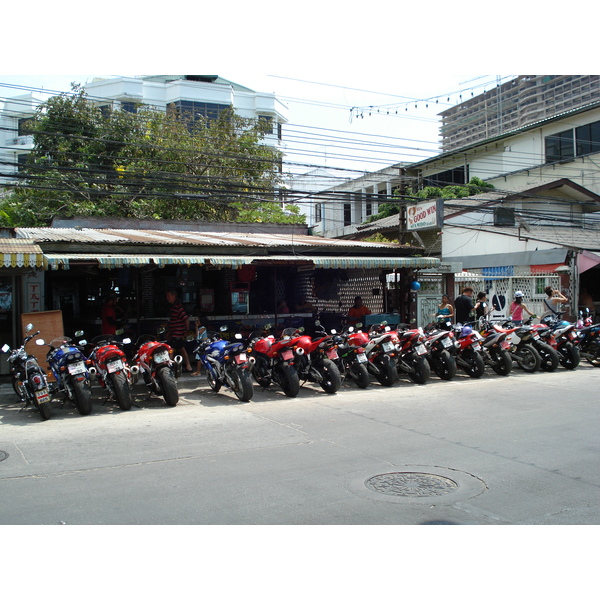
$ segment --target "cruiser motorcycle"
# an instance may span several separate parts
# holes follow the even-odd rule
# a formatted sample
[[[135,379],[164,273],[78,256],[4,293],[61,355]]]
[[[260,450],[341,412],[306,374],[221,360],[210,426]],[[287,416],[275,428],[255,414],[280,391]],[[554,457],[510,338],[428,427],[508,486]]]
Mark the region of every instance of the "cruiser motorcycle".
[[[20,347],[12,350],[6,343],[2,348],[2,352],[11,352],[8,358],[13,388],[19,398],[26,403],[25,407],[32,405],[38,409],[42,420],[48,420],[50,416],[50,395],[46,375],[34,356],[27,353],[26,348],[27,344],[41,332],[39,331],[27,336]],[[34,328],[31,323],[25,327],[26,334]],[[41,346],[45,343],[42,339],[37,339],[36,344]]]

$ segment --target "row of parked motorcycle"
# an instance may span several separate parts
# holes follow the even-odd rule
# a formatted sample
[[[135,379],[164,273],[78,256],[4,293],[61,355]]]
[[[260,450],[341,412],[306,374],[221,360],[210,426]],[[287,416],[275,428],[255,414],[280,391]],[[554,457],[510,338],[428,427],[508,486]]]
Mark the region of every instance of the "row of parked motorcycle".
[[[508,376],[516,364],[525,372],[552,371],[560,366],[572,370],[578,366],[582,357],[594,366],[600,367],[600,324],[594,325],[589,314],[582,314],[576,324],[563,320],[559,313],[545,318],[538,324],[526,323],[517,325],[508,321],[497,323],[483,318],[465,325],[441,321],[421,329],[400,324],[394,328],[384,322],[372,325],[368,331],[363,331],[361,324],[327,332],[317,321],[315,334],[307,335],[303,328],[285,328],[277,336],[267,327],[247,334],[236,333],[233,340],[224,339],[225,326],[218,332],[212,332],[199,342],[194,352],[201,362],[211,389],[217,393],[224,386],[232,391],[240,401],[249,402],[253,396],[253,381],[265,389],[275,383],[287,397],[296,397],[305,382],[317,383],[326,393],[335,394],[345,379],[364,389],[374,381],[383,386],[392,386],[403,375],[418,384],[425,384],[433,373],[443,380],[452,380],[459,368],[472,378],[480,378],[488,365],[496,374]],[[49,405],[53,395],[60,393],[75,405],[80,414],[87,415],[92,411],[92,384],[95,380],[124,411],[133,406],[132,388],[141,376],[150,393],[163,397],[168,405],[175,406],[179,399],[177,381],[182,371],[182,360],[165,341],[146,335],[138,339],[130,362],[125,351],[132,341],[114,336],[100,336],[87,343],[81,331],[75,334],[77,341],[67,337],[58,338],[47,344],[38,337],[36,344],[49,347],[46,359],[55,381],[49,387],[46,374],[33,355],[26,353],[27,343],[39,335],[40,331],[27,335],[21,347],[11,351],[9,356],[14,390],[27,406],[35,405],[44,421],[50,417]],[[30,323],[26,328],[27,334],[34,328]]]

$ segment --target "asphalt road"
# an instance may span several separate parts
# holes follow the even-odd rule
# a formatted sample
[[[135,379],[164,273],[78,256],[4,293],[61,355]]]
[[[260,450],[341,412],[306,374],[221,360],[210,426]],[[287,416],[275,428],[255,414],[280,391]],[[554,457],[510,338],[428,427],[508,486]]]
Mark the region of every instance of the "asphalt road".
[[[364,391],[345,383],[336,395],[326,395],[319,387],[309,384],[292,400],[274,387],[265,391],[255,385],[252,402],[243,405],[225,390],[216,395],[208,389],[204,378],[183,377],[180,381],[180,404],[170,409],[158,398],[147,399],[142,385],[135,387],[139,405],[126,412],[104,401],[101,390],[96,387],[93,414],[81,417],[74,408],[54,400],[51,419],[43,423],[34,409],[21,410],[6,380],[0,387],[0,525],[45,524],[122,524],[397,525],[454,524],[505,525],[600,524],[600,423],[599,396],[600,370],[583,363],[576,371],[527,374],[517,369],[507,378],[487,372],[479,381],[460,374],[449,383],[435,378],[420,386],[403,379],[389,389],[375,383]]]

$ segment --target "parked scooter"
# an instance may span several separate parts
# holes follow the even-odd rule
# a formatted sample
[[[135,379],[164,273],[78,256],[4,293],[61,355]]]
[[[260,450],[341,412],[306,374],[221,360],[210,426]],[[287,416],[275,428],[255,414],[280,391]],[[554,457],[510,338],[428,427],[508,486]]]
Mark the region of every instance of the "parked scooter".
[[[179,400],[179,393],[176,380],[181,376],[183,359],[181,355],[177,355],[172,359],[173,349],[166,342],[157,340],[156,336],[144,335],[137,339],[137,351],[133,359],[133,363],[139,370],[150,393],[163,397],[167,405],[176,406]],[[158,332],[160,336],[165,331],[162,327]]]
[[[315,336],[303,335],[305,329],[287,328],[283,330],[283,337],[289,336],[292,340],[292,344],[295,354],[294,364],[300,380],[317,383],[326,393],[333,394],[337,392],[341,385],[341,375],[334,361],[338,359],[337,349],[333,337],[324,330],[317,320],[314,325],[317,329]]]
[[[338,359],[333,359],[343,380],[353,380],[359,388],[364,389],[370,385],[370,377],[367,367],[368,361],[364,346],[352,343],[352,339],[357,339],[357,333],[352,325],[339,333],[332,329],[332,336],[337,348]]]
[[[92,400],[91,377],[88,367],[88,362],[83,352],[82,348],[87,345],[87,341],[82,339],[77,343],[68,337],[63,336],[54,339],[48,344],[50,348],[45,358],[56,381],[50,388],[52,393],[63,393],[74,404],[81,415],[89,415],[92,410]],[[80,339],[83,335],[83,331],[75,332],[75,337]]]
[[[424,384],[430,379],[431,369],[427,357],[427,351],[426,338],[422,328],[411,328],[408,324],[397,328],[393,333],[392,341],[395,343],[396,351],[396,367],[399,375],[406,373],[413,382],[420,384]]]
[[[268,330],[257,330],[251,333],[248,339],[246,350],[254,362],[251,366],[251,374],[254,379],[261,387],[266,388],[274,382],[279,385],[286,396],[291,397],[296,397],[300,389],[299,377],[294,365],[295,356],[292,347],[293,342],[290,336],[277,340],[272,334],[268,334]]]
[[[11,352],[8,358],[13,388],[19,398],[25,403],[25,407],[32,405],[39,410],[42,420],[50,419],[50,404],[51,398],[49,392],[46,375],[33,355],[27,354],[26,349],[27,343],[41,333],[38,331],[25,337],[21,346],[12,350],[6,343],[2,348],[2,352]],[[26,333],[34,329],[31,323],[24,328]],[[38,339],[35,343],[40,346],[45,344],[44,340]]]
[[[426,356],[430,367],[437,376],[444,380],[450,380],[455,376],[457,369],[456,361],[451,351],[454,347],[454,337],[451,328],[451,321],[449,325],[443,324],[443,329],[439,328],[441,323],[435,324],[431,324],[424,329],[427,352]]]
[[[218,392],[224,386],[230,388],[241,402],[249,402],[253,396],[253,389],[250,371],[250,367],[255,361],[254,357],[247,358],[246,348],[240,333],[235,334],[236,342],[230,342],[223,339],[218,332],[207,333],[207,339],[202,341],[194,351],[198,356],[207,373],[207,378],[209,385],[213,391]],[[221,332],[227,331],[227,326],[220,327]]]
[[[129,366],[123,346],[132,343],[128,337],[119,342],[116,336],[123,334],[118,330],[115,335],[101,335],[91,340],[92,351],[89,356],[92,363],[90,370],[92,377],[97,379],[101,387],[109,391],[109,399],[114,399],[122,410],[129,410],[133,404],[131,393],[131,387],[137,380],[139,369],[138,365]]]

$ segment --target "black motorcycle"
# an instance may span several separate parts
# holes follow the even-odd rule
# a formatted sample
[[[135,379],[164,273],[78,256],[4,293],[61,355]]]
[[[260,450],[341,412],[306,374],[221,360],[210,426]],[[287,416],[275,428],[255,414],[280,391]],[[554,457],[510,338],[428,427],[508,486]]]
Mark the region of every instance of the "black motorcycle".
[[[8,360],[11,366],[12,384],[14,390],[18,397],[24,402],[26,407],[32,405],[39,410],[42,420],[50,419],[50,403],[51,399],[45,372],[38,363],[36,358],[26,352],[26,346],[28,342],[38,335],[40,330],[25,337],[21,347],[10,351],[10,347],[6,344],[1,348],[4,353],[11,351]],[[34,328],[29,323],[25,328],[26,333]],[[38,339],[36,345],[44,345],[44,340]]]

